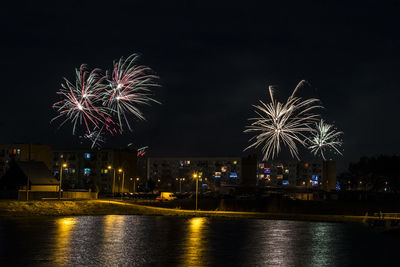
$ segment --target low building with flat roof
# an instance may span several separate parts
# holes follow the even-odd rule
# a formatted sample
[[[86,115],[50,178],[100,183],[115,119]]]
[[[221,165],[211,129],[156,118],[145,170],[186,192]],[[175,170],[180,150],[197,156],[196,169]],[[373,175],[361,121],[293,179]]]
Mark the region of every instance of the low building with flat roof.
[[[9,197],[27,200],[26,196],[28,195],[28,199],[32,199],[32,194],[36,194],[36,192],[44,193],[43,196],[52,197],[56,197],[59,190],[59,182],[56,178],[52,176],[51,172],[43,162],[31,161],[22,162],[16,161],[12,161],[6,172],[0,180],[0,190],[3,195],[11,196]]]
[[[51,167],[51,147],[47,145],[35,144],[0,144],[0,177],[6,173],[9,163],[13,160],[20,162],[33,161],[40,161],[44,163],[49,170]]]

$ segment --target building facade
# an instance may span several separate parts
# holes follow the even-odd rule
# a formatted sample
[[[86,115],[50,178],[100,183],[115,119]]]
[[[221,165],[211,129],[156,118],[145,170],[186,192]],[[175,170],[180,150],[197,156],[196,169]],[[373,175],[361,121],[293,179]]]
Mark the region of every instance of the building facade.
[[[136,151],[124,149],[109,149],[95,150],[73,149],[58,149],[53,151],[52,162],[52,170],[54,176],[59,177],[61,169],[63,172],[63,189],[91,189],[94,191],[103,193],[122,192],[128,192],[132,191],[134,181],[137,177],[137,160]],[[64,168],[61,167],[64,162],[68,166]]]
[[[215,190],[221,186],[232,185],[239,185],[242,181],[242,159],[239,157],[185,157],[179,158],[173,157],[155,158],[151,157],[147,159],[147,179],[156,185],[154,187],[162,190],[181,191],[193,191],[193,186],[196,180],[194,177],[194,173],[199,180],[200,188],[208,190]]]
[[[14,160],[17,162],[21,162],[34,161],[43,162],[49,170],[51,167],[51,147],[46,145],[32,144],[0,144],[0,177],[4,175],[6,172],[10,162]]]
[[[290,187],[311,188],[327,190],[334,190],[336,185],[336,163],[333,161],[269,161],[267,162],[260,162],[258,165],[257,175],[258,177],[257,182],[259,186],[280,187]]]

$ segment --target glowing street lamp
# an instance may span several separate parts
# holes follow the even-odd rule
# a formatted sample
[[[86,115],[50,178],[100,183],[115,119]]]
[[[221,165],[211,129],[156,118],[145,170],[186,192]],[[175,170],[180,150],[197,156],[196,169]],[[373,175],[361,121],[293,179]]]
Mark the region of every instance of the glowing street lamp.
[[[122,173],[122,180],[120,194],[121,192],[121,198],[122,200],[122,196],[124,188],[124,177],[125,173],[123,169],[121,168],[119,168],[118,171],[118,173]]]
[[[197,212],[198,206],[198,181],[200,177],[201,176],[196,173],[194,173],[193,176],[194,179],[196,179],[196,204],[195,209]]]
[[[68,167],[67,163],[62,163],[64,164],[61,164],[60,168],[60,172],[59,187],[59,200],[61,200],[61,192],[62,182],[62,178],[63,168],[67,168]]]
[[[115,193],[115,168],[114,168],[110,165],[108,165],[107,168],[109,170],[111,170],[112,168],[113,172],[113,178],[112,189],[112,194],[114,199]]]
[[[133,193],[136,193],[136,181],[139,181],[141,179],[138,177],[135,179],[133,179],[134,183]],[[132,181],[132,178],[131,179]]]

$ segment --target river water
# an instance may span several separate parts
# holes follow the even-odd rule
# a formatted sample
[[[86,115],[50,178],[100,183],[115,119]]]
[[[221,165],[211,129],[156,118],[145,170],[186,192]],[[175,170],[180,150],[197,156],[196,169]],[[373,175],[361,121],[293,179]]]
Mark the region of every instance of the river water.
[[[360,225],[352,224],[273,220],[205,218],[201,217],[189,218],[125,215],[110,215],[106,216],[92,216],[10,219],[0,221],[0,266],[186,266],[386,266],[397,266],[393,262],[399,255],[399,237],[373,231]]]

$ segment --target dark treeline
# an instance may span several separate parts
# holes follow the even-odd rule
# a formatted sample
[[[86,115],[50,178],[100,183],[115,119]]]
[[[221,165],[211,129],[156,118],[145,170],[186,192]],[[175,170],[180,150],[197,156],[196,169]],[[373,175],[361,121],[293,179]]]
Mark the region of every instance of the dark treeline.
[[[365,157],[361,157],[359,162],[350,164],[347,172],[342,173],[338,178],[341,185],[342,189],[353,190],[362,190],[378,192],[389,192],[400,193],[400,156],[395,156],[379,155],[381,156]]]

